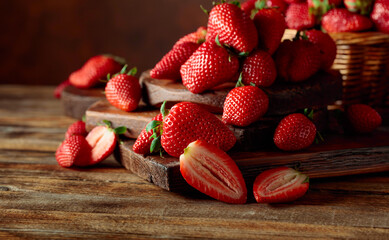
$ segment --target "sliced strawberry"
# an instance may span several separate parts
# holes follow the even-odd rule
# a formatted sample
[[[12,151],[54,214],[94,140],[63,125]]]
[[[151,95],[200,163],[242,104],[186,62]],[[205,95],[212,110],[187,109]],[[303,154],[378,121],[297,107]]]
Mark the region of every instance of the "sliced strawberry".
[[[78,121],[69,126],[69,127],[65,135],[65,139],[69,138],[69,137],[74,135],[78,135],[86,137],[88,133],[87,132],[85,126],[85,122],[81,121]]]
[[[301,197],[305,194],[309,187],[309,180],[308,176],[288,167],[280,167],[265,171],[258,175],[254,183],[253,189],[254,197],[258,203],[273,203],[290,202],[295,200]]]
[[[66,139],[59,147],[56,152],[56,159],[59,165],[63,167],[70,167],[73,165],[78,165],[77,162],[87,162],[91,161],[91,147],[85,139],[85,137],[77,135],[73,135]]]
[[[123,127],[119,127],[112,130],[110,122],[104,120],[105,126],[97,126],[87,135],[86,140],[92,148],[92,154],[90,162],[83,162],[78,165],[85,166],[97,164],[105,159],[112,153],[116,146],[117,140],[118,139],[117,135],[122,134],[127,130]]]
[[[69,79],[68,79],[64,81],[57,86],[54,91],[54,97],[58,99],[60,99],[63,91],[67,86],[71,85]]]
[[[211,197],[224,202],[231,203],[242,204],[246,202],[247,198],[247,191],[244,179],[239,169],[234,161],[224,152],[216,147],[201,140],[198,140],[189,144],[185,151],[180,157],[180,170],[182,175],[188,184],[205,194]]]

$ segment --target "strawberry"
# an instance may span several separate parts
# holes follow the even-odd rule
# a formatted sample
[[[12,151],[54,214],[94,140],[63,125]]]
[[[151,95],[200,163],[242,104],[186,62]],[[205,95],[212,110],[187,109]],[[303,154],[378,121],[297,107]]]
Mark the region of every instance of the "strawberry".
[[[138,78],[134,77],[136,73],[136,68],[131,69],[127,74],[126,72],[126,65],[119,74],[113,76],[111,80],[108,75],[108,82],[105,88],[106,99],[114,106],[124,111],[129,112],[135,110],[138,106],[139,102],[141,98],[141,89]]]
[[[184,153],[180,156],[180,170],[183,177],[187,183],[201,192],[213,198],[227,203],[242,204],[246,202],[247,198],[247,188],[241,172],[235,162],[223,151],[213,145],[201,140],[196,140],[188,145],[185,149]]]
[[[371,20],[374,22],[375,26],[378,30],[378,31],[389,34],[389,0],[376,0],[373,7],[373,10],[370,16]]]
[[[320,49],[321,63],[321,68],[325,70],[330,69],[336,57],[337,49],[336,43],[335,42],[329,35],[318,30],[310,30],[305,32],[305,34],[310,42],[311,42],[315,45]]]
[[[155,66],[150,73],[150,77],[158,79],[167,79],[176,80],[180,79],[180,68],[189,58],[197,49],[200,45],[196,43],[190,42],[185,42],[175,46],[172,50],[167,53]]]
[[[342,0],[309,0],[307,1],[308,5],[309,13],[314,16],[317,22],[317,24],[320,24],[321,20],[323,15],[329,11],[329,10],[342,5]]]
[[[124,127],[119,127],[112,130],[111,123],[108,121],[104,120],[105,125],[101,125],[94,128],[90,131],[86,138],[86,140],[92,148],[91,157],[90,161],[84,161],[79,163],[79,166],[87,166],[94,165],[102,161],[108,157],[112,153],[116,146],[118,138],[118,135],[123,134],[128,130]]]
[[[212,88],[213,87],[228,81],[238,73],[239,62],[236,56],[230,55],[228,51],[213,41],[203,43],[193,54],[187,61],[186,63],[181,66],[181,70],[182,82],[189,91],[193,93],[201,93]]]
[[[69,126],[65,135],[65,139],[66,139],[74,135],[78,135],[86,137],[87,133],[85,126],[85,122],[83,121],[77,121],[73,123],[73,124]]]
[[[371,12],[373,7],[374,1],[375,0],[344,0],[344,4],[345,6],[350,12],[359,13],[363,15],[369,15]]]
[[[369,106],[364,104],[356,104],[349,106],[346,111],[347,118],[352,128],[355,132],[362,133],[368,133],[372,132],[378,127],[382,124],[382,119],[380,115],[376,110]]]
[[[246,85],[254,84],[254,85],[262,87],[267,87],[271,86],[274,82],[277,76],[277,72],[276,67],[274,61],[270,55],[266,52],[261,50],[256,50],[245,59],[243,63],[242,70],[242,82]]]
[[[285,18],[287,26],[292,29],[301,30],[312,28],[315,26],[316,20],[314,16],[309,13],[308,8],[308,4],[304,2],[302,3],[294,3],[290,4],[286,12],[286,18]]]
[[[71,85],[69,79],[68,79],[64,81],[57,86],[54,91],[54,97],[58,99],[62,98],[61,97],[61,95],[63,91],[67,86]]]
[[[69,76],[69,80],[72,85],[78,88],[89,88],[93,87],[97,85],[101,79],[105,79],[108,74],[113,74],[119,72],[122,66],[119,62],[112,57],[101,55],[90,58],[82,67],[82,68],[74,72]],[[118,59],[120,58],[115,58]]]
[[[278,11],[283,14],[284,14],[286,10],[288,5],[283,1],[285,0],[268,0],[264,2],[266,2],[266,6],[269,8],[271,8]],[[249,0],[241,4],[241,9],[247,14],[245,15],[251,16],[252,12],[256,7],[255,6],[258,1],[258,0],[250,0]],[[259,1],[263,1],[261,0],[259,0]]]
[[[241,127],[247,126],[254,122],[258,121],[267,111],[269,102],[268,96],[259,88],[254,86],[241,86],[233,89],[229,92],[225,100],[224,105],[222,119],[224,123]]]
[[[287,151],[294,151],[303,149],[308,147],[312,144],[315,139],[316,135],[316,128],[312,121],[304,115],[299,113],[294,113],[296,114],[291,114],[282,119],[275,131],[274,138],[274,142],[277,147],[282,150]]]
[[[133,146],[133,151],[136,153],[144,155],[151,154],[149,153],[154,152],[150,150],[153,139],[150,137],[152,137],[155,132],[156,134],[157,139],[160,135],[160,127],[156,128],[154,131],[152,126],[151,129],[146,128],[148,127],[151,122],[156,121],[157,122],[153,122],[157,125],[160,124],[163,120],[163,116],[162,114],[158,114],[157,116],[152,119],[152,120],[142,131],[135,142]]]
[[[70,167],[73,165],[79,165],[80,163],[87,162],[91,161],[91,154],[92,148],[85,139],[85,137],[78,135],[73,135],[66,139],[58,148],[56,152],[56,159],[59,165],[63,167]]]
[[[186,35],[178,40],[174,45],[173,48],[185,42],[190,42],[200,44],[204,42],[205,42],[206,35],[207,33],[207,29],[204,27],[199,27],[196,32],[191,33]]]
[[[207,41],[214,41],[217,35],[219,37],[221,45],[227,45],[231,47],[240,53],[248,54],[250,52],[257,46],[258,40],[257,32],[254,24],[249,15],[247,15],[237,6],[233,4],[227,3],[221,3],[223,4],[216,5],[211,11],[209,15],[208,26],[208,30],[206,38]]]
[[[302,197],[307,191],[309,187],[309,178],[308,176],[288,167],[279,167],[273,169],[267,170],[258,175],[254,182],[253,191],[255,199],[259,203],[279,203],[290,202]]]
[[[228,129],[226,125],[215,116],[198,105],[193,103],[185,102],[181,102],[172,107],[168,115],[162,114],[165,116],[163,122],[163,131],[161,139],[161,144],[164,150],[170,155],[174,157],[179,157],[184,151],[188,144],[196,140],[202,140],[214,145],[224,151],[227,151],[233,147],[236,141],[236,138],[231,130]]]
[[[293,41],[287,40],[283,41],[275,54],[275,62],[277,70],[278,75],[286,81],[297,82],[304,81],[309,78],[316,73],[319,69],[321,64],[320,57],[320,53],[319,48],[312,43],[307,40],[298,39]]]
[[[329,11],[323,16],[322,21],[322,26],[325,31],[329,33],[340,32],[356,32],[368,30],[372,27],[372,23],[370,19],[364,16],[354,13],[349,12],[347,9],[342,9],[333,9]]]
[[[255,15],[253,20],[258,32],[258,36],[259,42],[258,47],[267,51],[271,55],[274,53],[280,44],[286,27],[286,23],[284,18],[281,13],[274,9],[259,9]]]
[[[305,0],[284,0],[285,2],[286,3],[290,5],[290,4],[301,3],[305,2]]]

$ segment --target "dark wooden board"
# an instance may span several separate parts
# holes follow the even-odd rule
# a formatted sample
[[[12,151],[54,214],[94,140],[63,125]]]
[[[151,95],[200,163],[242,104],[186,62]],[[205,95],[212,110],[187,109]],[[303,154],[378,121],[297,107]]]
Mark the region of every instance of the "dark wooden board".
[[[61,100],[63,107],[65,115],[71,117],[78,119],[82,119],[85,114],[86,110],[94,103],[100,100],[106,99],[104,93],[103,95],[104,88],[86,89],[79,89],[73,86],[67,86],[62,93]]]
[[[315,107],[323,107],[332,104],[342,96],[342,82],[341,75],[337,72],[319,72],[308,80],[302,83],[295,84],[282,82],[278,78],[275,83],[270,87],[265,89],[269,97],[269,107],[267,115],[282,115],[291,113],[301,109]],[[218,87],[216,90],[210,91],[200,94],[194,94],[188,91],[181,83],[170,80],[160,80],[151,78],[148,71],[142,73],[140,78],[144,91],[145,102],[151,105],[159,107],[166,100],[169,108],[177,102],[188,101],[193,102],[207,106],[210,111],[220,114],[223,110],[224,101],[229,91],[235,85],[231,82]]]
[[[253,181],[258,174],[264,170],[279,166],[299,167],[299,170],[307,174],[312,178],[319,178],[388,171],[389,169],[389,134],[388,129],[377,131],[370,135],[358,136],[351,136],[331,135],[326,137],[326,141],[320,144],[311,146],[309,149],[297,152],[282,152],[274,148],[270,150],[258,152],[230,152],[230,156],[234,159],[241,170],[248,186],[251,186]],[[115,155],[118,161],[126,168],[141,177],[168,191],[179,192],[184,192],[190,189],[182,177],[179,170],[179,162],[177,158],[166,156],[162,158],[158,156],[151,156],[145,157],[135,153],[132,150],[133,141],[125,141],[117,150]]]
[[[151,120],[155,116],[159,113],[159,110],[141,105],[135,112],[125,112],[110,105],[107,100],[102,100],[92,105],[86,112],[86,127],[88,131],[104,120],[109,120],[114,128],[121,126],[127,127],[128,131],[125,137],[136,139],[140,133]],[[263,149],[270,145],[274,130],[283,116],[273,116],[271,117],[265,117],[259,121],[245,128],[230,126],[229,127],[233,132],[237,139],[237,143],[234,148],[234,149],[242,151],[249,151]],[[314,115],[314,120],[315,124],[320,131],[324,131],[326,129],[328,116],[326,109],[318,109]],[[220,118],[221,118],[221,115],[215,115]]]

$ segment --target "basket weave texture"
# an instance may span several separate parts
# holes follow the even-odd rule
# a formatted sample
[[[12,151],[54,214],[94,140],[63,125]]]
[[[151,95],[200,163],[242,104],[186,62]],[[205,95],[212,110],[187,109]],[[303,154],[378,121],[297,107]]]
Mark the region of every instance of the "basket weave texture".
[[[384,105],[389,106],[389,34],[377,32],[366,32],[362,33],[333,33],[329,35],[336,41],[337,49],[337,55],[332,68],[341,72],[343,80],[343,98],[340,104],[345,105],[357,103],[363,103],[375,106],[380,105]],[[286,29],[283,39],[292,39],[296,34],[296,30]]]

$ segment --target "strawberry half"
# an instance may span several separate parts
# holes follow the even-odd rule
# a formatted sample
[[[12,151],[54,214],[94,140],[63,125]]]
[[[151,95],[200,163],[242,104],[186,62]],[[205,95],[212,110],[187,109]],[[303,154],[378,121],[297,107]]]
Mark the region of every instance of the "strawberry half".
[[[78,121],[69,126],[65,135],[65,139],[66,139],[74,135],[78,135],[86,137],[87,133],[88,134],[85,127],[85,122],[83,121]]]
[[[66,139],[58,148],[56,152],[56,159],[59,165],[63,167],[70,167],[73,165],[79,166],[80,163],[88,162],[91,161],[91,153],[92,149],[86,140],[84,136],[74,135]]]
[[[138,154],[147,155],[153,152],[154,149],[151,149],[151,145],[154,139],[160,137],[160,126],[156,126],[161,124],[163,120],[163,116],[162,114],[158,114],[157,116],[153,118],[151,122],[144,128],[138,137],[133,146],[133,151]],[[155,134],[155,138],[152,138],[153,134]],[[151,126],[150,123],[154,123]],[[157,129],[154,128],[157,127]]]
[[[82,68],[74,72],[69,76],[69,80],[72,85],[78,88],[90,88],[95,86],[101,81],[99,80],[105,79],[108,74],[114,74],[120,71],[123,65],[118,61],[122,62],[125,60],[115,57],[111,57],[103,55],[99,55],[91,58],[82,66]]]
[[[135,110],[138,106],[139,102],[141,98],[141,89],[138,78],[134,77],[138,69],[132,68],[127,74],[126,71],[127,64],[119,74],[114,75],[111,79],[108,75],[108,82],[105,88],[106,99],[114,106],[124,111],[129,112]]]
[[[372,132],[378,127],[382,124],[382,119],[380,115],[376,110],[369,106],[364,104],[356,104],[349,106],[346,111],[346,114],[349,122],[354,131],[360,133],[368,133]]]
[[[235,162],[223,151],[212,145],[201,140],[197,140],[189,144],[182,155],[180,157],[180,171],[187,183],[201,192],[215,199],[228,203],[242,204],[246,202],[247,198],[247,190],[245,182],[241,173]]]
[[[277,203],[290,202],[295,200],[303,196],[307,191],[309,187],[309,178],[308,176],[288,167],[278,167],[280,168],[271,169],[263,172],[259,174],[255,180],[253,188],[254,197],[258,203]]]
[[[87,166],[96,164],[102,161],[108,157],[112,153],[116,146],[118,137],[119,134],[123,134],[128,130],[124,127],[119,127],[115,129],[111,129],[111,123],[108,121],[104,121],[105,125],[95,127],[89,133],[86,138],[86,140],[92,148],[91,160],[89,161],[80,162],[78,166]]]

